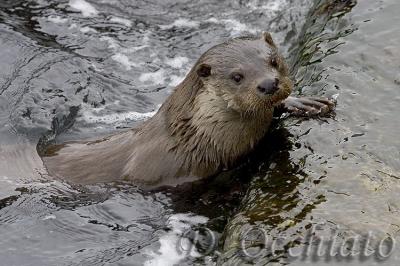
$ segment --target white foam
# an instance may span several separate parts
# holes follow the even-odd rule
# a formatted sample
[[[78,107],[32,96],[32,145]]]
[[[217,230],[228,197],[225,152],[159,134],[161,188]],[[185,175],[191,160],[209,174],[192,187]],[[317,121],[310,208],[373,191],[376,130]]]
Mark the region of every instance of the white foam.
[[[131,68],[137,66],[137,64],[131,61],[130,60],[126,55],[119,53],[117,53],[111,57],[114,60],[118,62],[123,65],[126,69],[127,70],[131,70]]]
[[[183,65],[189,62],[189,59],[186,57],[179,56],[171,59],[168,59],[164,62],[168,65],[174,68],[178,69],[182,68]]]
[[[115,53],[111,58],[121,64],[127,69],[125,70],[131,70],[133,66],[134,67],[138,67],[141,63],[136,63],[131,61],[131,59],[125,54],[129,54],[134,53],[146,47],[147,47],[147,45],[135,46],[137,47],[122,48],[118,42],[118,41],[111,37],[105,36],[104,36],[99,39],[102,41],[104,41],[108,43],[108,48],[113,50]]]
[[[122,49],[123,52],[129,53],[133,53],[145,48],[149,46],[147,45],[143,45],[139,46],[135,46],[127,48]]]
[[[96,16],[98,13],[98,11],[89,3],[83,0],[70,0],[69,3],[69,4],[72,8],[77,10],[81,12],[84,17],[89,17]]]
[[[148,47],[148,45],[133,46],[133,47],[126,48],[122,48],[119,44],[114,38],[106,36],[103,36],[99,38],[101,39],[99,40],[104,41],[108,43],[108,48],[112,49],[116,51],[120,51],[124,53],[133,53],[144,48]]]
[[[45,220],[56,219],[56,216],[54,215],[49,215],[45,216],[42,220]]]
[[[133,111],[129,112],[117,113],[112,114],[100,115],[95,111],[97,110],[91,111],[93,110],[86,110],[81,113],[81,115],[78,120],[82,120],[90,124],[96,124],[100,123],[107,124],[117,124],[122,122],[133,121],[139,121],[146,120],[151,117],[154,116],[157,111],[157,110],[150,112],[145,113],[141,113]]]
[[[273,1],[269,1],[266,5],[261,6],[262,9],[265,9],[273,11],[277,11],[281,10],[283,6],[286,6],[287,1],[277,0]]]
[[[128,27],[131,27],[132,25],[132,21],[131,21],[128,19],[117,17],[111,17],[110,21],[113,22],[120,24],[122,24]]]
[[[189,254],[183,250],[179,250],[180,244],[182,244],[182,239],[184,234],[194,226],[199,224],[203,224],[207,222],[208,218],[202,216],[198,216],[191,214],[175,214],[168,218],[167,225],[171,230],[164,235],[160,237],[159,241],[160,247],[157,252],[145,250],[145,254],[152,258],[144,263],[145,266],[160,266],[179,265],[179,262],[189,255],[193,257],[199,257],[200,255],[195,249],[195,247],[191,249]]]
[[[245,24],[244,24],[239,21],[232,19],[225,19],[227,20],[223,20],[227,28],[233,31],[235,31],[239,33],[247,31],[253,33],[257,32],[255,30],[250,28]]]
[[[154,111],[142,113],[134,111],[125,112],[108,114],[103,114],[106,109],[106,106],[102,106],[97,108],[94,108],[86,103],[85,105],[83,105],[81,110],[80,115],[77,119],[79,121],[83,121],[89,124],[119,124],[128,122],[133,121],[141,121],[146,120],[150,118],[156,114],[161,105],[158,105]],[[114,104],[118,105],[118,101],[115,101]]]
[[[80,31],[83,33],[94,32],[96,33],[97,31],[94,29],[90,27],[86,26],[81,28],[80,27]]]
[[[184,77],[184,76],[171,75],[170,78],[170,86],[174,87],[181,83],[183,81]]]
[[[147,82],[155,84],[162,84],[165,80],[165,71],[162,69],[159,70],[155,72],[143,73],[142,73],[139,78],[139,81],[143,82]]]
[[[247,5],[251,10],[263,10],[275,12],[281,10],[286,6],[288,1],[276,0],[271,0],[266,3],[267,4],[260,5],[260,1],[256,0],[258,1],[249,1]]]
[[[50,22],[57,24],[62,24],[67,22],[68,20],[67,18],[63,18],[59,16],[54,15],[50,15],[52,16],[47,17],[47,20]]]
[[[256,30],[243,23],[240,22],[240,21],[233,19],[221,19],[219,20],[215,18],[211,18],[205,21],[218,24],[223,24],[227,30],[231,31],[231,36],[238,35],[244,32],[248,32],[254,34],[257,32]]]
[[[160,28],[163,29],[169,29],[175,27],[182,28],[186,27],[187,28],[196,28],[198,27],[200,23],[197,21],[190,20],[183,18],[179,18],[172,23],[167,25],[160,25]]]

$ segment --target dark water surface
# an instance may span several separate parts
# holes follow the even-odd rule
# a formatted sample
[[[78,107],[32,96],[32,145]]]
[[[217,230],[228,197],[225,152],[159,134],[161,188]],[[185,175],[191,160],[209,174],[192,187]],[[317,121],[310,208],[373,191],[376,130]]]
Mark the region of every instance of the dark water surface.
[[[248,264],[292,265],[327,264],[372,265],[377,263],[400,265],[400,241],[388,259],[381,261],[374,258],[315,256],[289,257],[316,243],[307,238],[311,230],[315,236],[328,238],[337,235],[339,244],[356,235],[363,239],[370,232],[372,245],[388,237],[399,240],[400,222],[400,142],[399,137],[400,91],[400,3],[396,0],[373,1],[327,0],[161,1],[107,0],[95,1],[72,0],[68,1],[37,0],[33,1],[2,0],[0,7],[0,265],[178,265],[209,264],[241,265]],[[37,151],[48,143],[99,136],[133,126],[150,117],[203,52],[213,45],[234,36],[259,33],[264,30],[271,32],[287,58],[297,83],[297,94],[337,96],[338,106],[334,116],[318,119],[288,118],[276,125],[266,140],[244,165],[208,184],[200,184],[177,191],[143,192],[129,184],[109,184],[94,186],[74,186],[48,177]],[[215,248],[209,253],[198,247],[185,252],[177,248],[183,234],[200,226],[210,228],[215,236]],[[244,258],[241,236],[255,225],[276,243],[274,252],[267,248],[257,254],[257,243],[245,245],[257,256]]]

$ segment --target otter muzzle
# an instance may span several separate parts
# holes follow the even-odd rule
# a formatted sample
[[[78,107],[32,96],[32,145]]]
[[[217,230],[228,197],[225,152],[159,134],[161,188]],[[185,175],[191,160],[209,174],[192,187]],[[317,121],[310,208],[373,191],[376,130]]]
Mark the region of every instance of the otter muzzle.
[[[276,79],[266,79],[261,82],[257,87],[257,90],[261,93],[265,95],[271,95],[278,91],[279,87],[279,79],[275,78]]]

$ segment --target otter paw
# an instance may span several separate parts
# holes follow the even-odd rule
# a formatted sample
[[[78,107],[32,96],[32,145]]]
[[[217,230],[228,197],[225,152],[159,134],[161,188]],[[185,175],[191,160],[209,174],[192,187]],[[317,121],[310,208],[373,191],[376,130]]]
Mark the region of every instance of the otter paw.
[[[289,113],[300,116],[307,116],[324,115],[330,112],[334,109],[336,101],[321,97],[304,97],[300,98],[294,97],[288,97],[283,103],[284,107]]]

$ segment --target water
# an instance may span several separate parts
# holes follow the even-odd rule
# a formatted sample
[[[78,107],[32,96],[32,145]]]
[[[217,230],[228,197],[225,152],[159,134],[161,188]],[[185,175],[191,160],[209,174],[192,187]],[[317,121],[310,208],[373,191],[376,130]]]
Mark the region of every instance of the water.
[[[311,258],[289,260],[289,248],[300,251],[308,242],[300,240],[313,226],[319,225],[316,235],[329,236],[329,230],[340,228],[340,238],[372,232],[377,240],[389,235],[397,240],[400,225],[398,197],[400,190],[399,133],[399,47],[400,36],[398,32],[400,4],[393,0],[379,1],[365,0],[360,2],[331,0],[217,1],[91,1],[76,0],[66,1],[37,0],[33,1],[1,1],[0,6],[0,159],[0,265],[169,265],[217,264],[236,265],[256,263],[307,265],[313,262]],[[131,127],[150,117],[198,58],[207,48],[230,37],[270,30],[291,65],[298,91],[306,95],[338,95],[337,111],[331,117],[314,120],[291,118],[277,124],[264,143],[246,163],[209,184],[195,184],[178,190],[144,192],[128,184],[107,184],[95,186],[77,186],[48,178],[37,152],[46,143],[94,137]],[[251,260],[241,258],[239,234],[256,223],[272,238],[285,238],[277,246],[277,254],[265,252]],[[212,252],[205,254],[199,250],[181,253],[176,247],[181,235],[198,226],[210,228],[219,241]],[[388,265],[399,265],[400,253],[398,249],[384,262]],[[328,260],[317,260],[318,264],[341,264],[344,259],[335,258]],[[361,260],[353,259],[345,263],[359,265]],[[371,258],[362,263],[370,265],[377,262]]]

